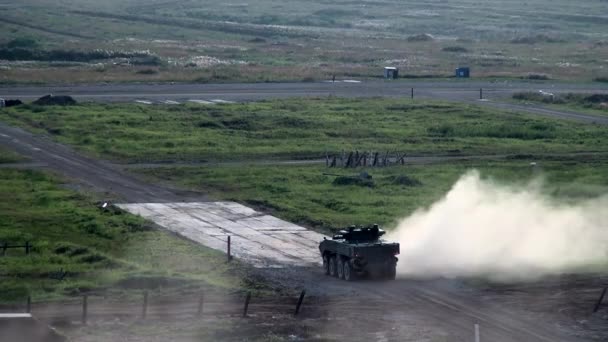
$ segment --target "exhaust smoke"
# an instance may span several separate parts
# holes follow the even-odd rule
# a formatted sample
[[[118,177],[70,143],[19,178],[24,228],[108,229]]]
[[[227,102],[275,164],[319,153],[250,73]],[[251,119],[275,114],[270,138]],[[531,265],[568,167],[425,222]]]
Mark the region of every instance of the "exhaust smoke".
[[[471,171],[463,176],[443,198],[429,208],[420,210],[400,222],[388,239],[397,241],[402,245],[398,273],[403,276],[426,277],[488,277],[495,280],[521,280],[534,279],[544,275],[597,271],[608,268],[608,195],[574,204],[559,204],[541,192],[543,183],[535,181],[525,186],[514,187],[497,184],[489,180],[481,179],[478,171]]]

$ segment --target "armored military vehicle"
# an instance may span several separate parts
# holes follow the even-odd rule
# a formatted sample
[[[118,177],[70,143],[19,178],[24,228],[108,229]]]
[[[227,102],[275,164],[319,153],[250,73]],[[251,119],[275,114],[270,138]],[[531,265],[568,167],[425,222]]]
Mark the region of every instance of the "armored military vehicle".
[[[379,238],[386,233],[378,227],[378,224],[371,227],[359,228],[352,226],[346,230],[342,230],[331,239],[324,239],[319,246],[320,252],[323,259],[323,265],[325,274],[349,281],[362,277],[366,277],[390,279],[395,279],[396,273],[397,256],[400,251],[398,243],[385,242]]]

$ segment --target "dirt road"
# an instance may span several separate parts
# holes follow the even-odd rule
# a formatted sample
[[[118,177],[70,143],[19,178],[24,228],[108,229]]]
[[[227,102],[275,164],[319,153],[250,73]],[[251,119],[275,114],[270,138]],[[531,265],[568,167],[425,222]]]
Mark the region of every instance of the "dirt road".
[[[197,193],[180,191],[145,183],[121,172],[110,164],[81,155],[69,147],[53,142],[47,137],[34,135],[19,128],[12,127],[0,122],[0,144],[28,158],[38,165],[43,165],[49,169],[58,173],[69,179],[74,181],[76,185],[81,184],[92,188],[101,193],[108,193],[108,199],[113,199],[131,202],[158,202],[207,201],[205,195]]]
[[[362,304],[375,300],[394,303],[385,309],[397,312],[404,310],[415,312],[431,324],[446,331],[450,341],[470,341],[473,324],[481,324],[483,331],[484,341],[501,342],[542,341],[578,341],[580,340],[557,329],[555,324],[541,320],[531,321],[525,319],[522,311],[511,310],[507,307],[479,302],[473,294],[447,287],[443,281],[421,282],[406,280],[385,283],[367,282],[350,284],[326,277],[316,268],[287,267],[279,272],[274,269],[265,271],[269,277],[294,286],[315,288],[321,293],[326,292],[358,296]],[[110,165],[79,154],[72,149],[53,142],[45,137],[39,137],[19,129],[0,124],[0,145],[8,147],[38,163],[46,164],[48,168],[65,176],[77,184],[84,184],[98,191],[131,203],[168,202],[203,202],[207,199],[202,194],[183,192],[154,185],[146,184]]]

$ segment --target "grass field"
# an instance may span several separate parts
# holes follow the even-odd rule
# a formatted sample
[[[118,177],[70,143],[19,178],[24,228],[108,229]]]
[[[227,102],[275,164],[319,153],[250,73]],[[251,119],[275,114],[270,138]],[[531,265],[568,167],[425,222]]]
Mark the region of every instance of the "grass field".
[[[523,103],[530,103],[541,104],[548,107],[565,110],[570,110],[575,112],[586,113],[593,115],[599,115],[604,116],[608,115],[608,95],[602,94],[560,94],[556,95],[524,92],[524,93],[513,94],[513,99]]]
[[[0,50],[16,39],[32,38],[38,41],[35,51],[74,50],[149,51],[162,59],[163,63],[153,66],[153,73],[145,73],[121,59],[100,59],[81,64],[61,64],[11,62],[1,64],[0,82],[64,82],[153,80],[164,81],[226,82],[241,81],[296,81],[345,77],[380,77],[383,65],[400,66],[403,75],[428,76],[451,76],[455,67],[465,65],[472,66],[474,77],[528,77],[535,74],[550,79],[585,80],[607,77],[608,35],[605,31],[606,17],[601,15],[605,5],[601,0],[587,0],[583,6],[564,0],[550,2],[546,0],[487,1],[480,3],[470,0],[421,2],[415,1],[364,1],[340,3],[260,0],[255,3],[212,3],[206,0],[172,1],[140,0],[96,2],[87,0],[67,0],[51,5],[32,0],[18,2],[3,0],[0,4],[0,29],[4,33],[0,39]]]
[[[23,245],[27,241],[34,245],[32,253],[25,255],[25,249],[12,249],[0,258],[0,303],[15,302],[24,303],[26,296],[31,295],[35,301],[59,299],[83,293],[111,293],[115,296],[124,295],[129,296],[131,292],[146,289],[163,293],[210,288],[232,291],[245,287],[247,269],[237,262],[227,264],[223,254],[177,237],[167,232],[155,229],[138,217],[111,210],[101,210],[88,195],[74,192],[63,187],[62,180],[38,171],[0,169],[0,242],[12,245]],[[65,278],[60,279],[65,271]]]
[[[0,147],[0,164],[5,163],[12,163],[24,161],[24,158],[13,152],[2,147]]]
[[[608,165],[606,156],[564,158],[537,158],[531,157],[498,161],[470,161],[450,162],[428,165],[395,166],[386,168],[328,169],[323,166],[264,166],[184,167],[174,168],[170,167],[147,170],[134,170],[155,181],[168,182],[187,188],[207,191],[215,198],[233,200],[265,210],[290,221],[325,230],[345,227],[352,224],[365,224],[378,223],[391,228],[400,219],[408,216],[417,209],[427,207],[445,195],[458,178],[469,170],[478,169],[484,177],[506,184],[525,184],[534,179],[543,179],[546,184],[545,193],[559,201],[573,201],[599,196],[608,192]],[[356,176],[365,170],[372,176],[372,184],[339,184],[335,175]],[[537,167],[531,167],[530,162],[537,162]]]
[[[0,119],[38,132],[47,133],[60,142],[73,145],[89,153],[121,162],[161,162],[324,158],[326,153],[337,154],[346,151],[400,152],[410,155],[444,155],[565,153],[587,151],[606,151],[604,127],[549,119],[468,105],[402,100],[372,99],[359,100],[326,98],[322,99],[299,99],[213,106],[158,106],[87,104],[68,107],[44,107],[29,105],[6,109],[0,113]]]
[[[72,145],[99,157],[128,163],[149,162],[167,163],[166,167],[154,169],[133,169],[147,177],[209,192],[216,198],[235,200],[272,212],[291,221],[320,228],[337,227],[356,222],[376,222],[388,224],[422,206],[428,205],[443,195],[461,174],[472,168],[479,168],[487,175],[506,181],[532,178],[531,161],[543,161],[552,189],[546,190],[557,196],[570,197],[597,195],[605,191],[606,181],[598,170],[605,168],[606,136],[604,127],[492,110],[470,105],[458,105],[435,102],[412,102],[405,100],[368,99],[326,99],[299,99],[212,106],[156,106],[87,104],[69,107],[42,107],[27,105],[3,111],[0,118],[35,131],[49,134],[58,141]],[[395,167],[366,170],[374,176],[372,185],[333,185],[334,177],[322,173],[334,173],[355,176],[362,170],[327,169],[323,166],[248,166],[248,161],[312,158],[323,158],[326,152],[337,155],[343,151],[403,152],[409,155],[484,155],[507,156],[503,161],[463,161],[424,166]],[[170,162],[225,161],[242,161],[234,166],[172,167]],[[576,152],[592,152],[577,157]]]

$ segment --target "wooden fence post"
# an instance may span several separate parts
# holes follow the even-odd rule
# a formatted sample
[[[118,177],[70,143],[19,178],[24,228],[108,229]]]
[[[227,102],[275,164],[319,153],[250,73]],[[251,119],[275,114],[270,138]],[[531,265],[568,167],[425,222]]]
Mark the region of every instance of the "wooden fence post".
[[[6,252],[8,248],[8,243],[6,242],[4,242],[2,248],[2,256],[5,256]]]
[[[247,317],[249,303],[251,298],[251,292],[248,292],[246,298],[245,297],[245,302],[243,312],[243,316],[241,317]]]
[[[607,287],[605,288],[604,288],[600,297],[594,309],[594,313],[598,311],[601,305],[608,290],[608,287]]]
[[[483,90],[481,87],[479,92],[480,96],[479,94],[480,97],[480,100],[484,99],[483,98]]]
[[[85,325],[87,324],[88,306],[88,295],[84,294],[86,295],[83,295],[82,308],[82,314],[81,321],[83,325]]]
[[[230,261],[232,260],[231,249],[231,237],[229,234],[227,237],[227,260]]]
[[[197,314],[199,317],[202,316],[203,311],[204,299],[204,291],[200,296],[199,298]]]
[[[26,241],[25,248],[25,254],[28,255],[29,255],[30,250],[31,246],[29,241]]]
[[[346,167],[352,167],[354,163],[355,159],[355,155],[354,152],[350,152],[348,157]]]
[[[404,154],[400,157],[399,162],[401,165],[405,165],[405,160],[406,154]]]
[[[142,319],[146,319],[148,307],[148,292],[146,289],[143,294],[143,300],[142,315]]]
[[[29,296],[27,297],[26,308],[26,313],[31,313],[31,296]]]
[[[411,99],[414,99],[414,89],[412,86],[411,91]]]
[[[294,315],[298,315],[304,298],[306,293],[306,290],[302,290],[301,294],[300,295],[299,299],[297,303],[296,308]]]

